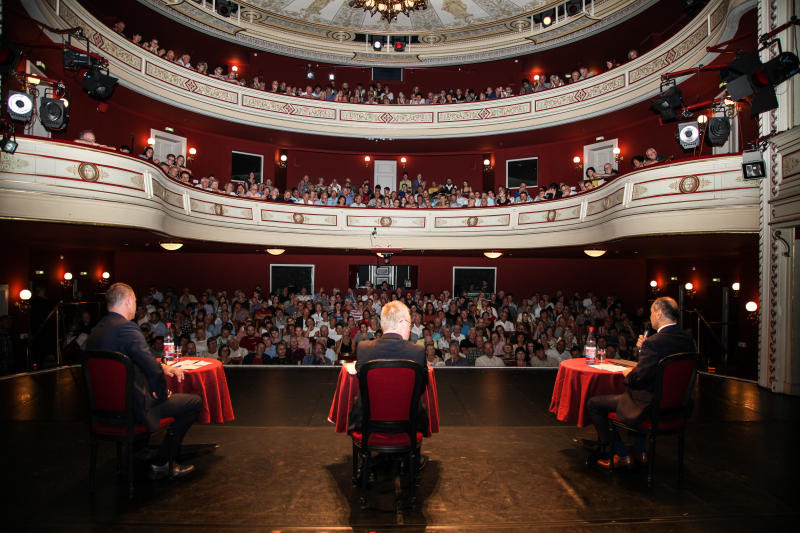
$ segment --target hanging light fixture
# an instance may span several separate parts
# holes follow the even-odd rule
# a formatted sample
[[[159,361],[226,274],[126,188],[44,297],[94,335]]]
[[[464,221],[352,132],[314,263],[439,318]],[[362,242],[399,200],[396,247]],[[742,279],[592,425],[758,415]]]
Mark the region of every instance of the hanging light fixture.
[[[502,256],[502,252],[496,251],[486,251],[488,252],[484,252],[484,256],[485,256],[490,259],[496,259]]]
[[[162,242],[160,243],[159,243],[162,248],[169,251],[175,251],[179,249],[183,246],[183,243],[177,242]]]
[[[285,249],[275,248],[268,248],[270,249],[266,249],[267,253],[271,255],[276,256],[283,254],[285,251]]]
[[[585,249],[584,252],[587,255],[591,257],[596,258],[600,257],[606,253],[606,249]]]
[[[409,16],[412,11],[427,9],[428,5],[427,0],[350,0],[348,5],[355,9],[362,9],[370,13],[371,16],[377,13],[388,23],[396,19],[398,14],[402,13]]]

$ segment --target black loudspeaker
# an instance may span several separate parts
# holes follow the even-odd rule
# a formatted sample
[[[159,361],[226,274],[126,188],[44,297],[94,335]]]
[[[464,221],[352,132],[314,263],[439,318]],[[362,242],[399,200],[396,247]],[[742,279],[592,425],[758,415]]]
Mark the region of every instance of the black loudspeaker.
[[[683,103],[681,90],[677,87],[673,86],[662,92],[660,98],[651,101],[651,109],[660,114],[663,122],[675,121],[678,117],[676,110],[681,107]]]
[[[34,107],[33,98],[30,94],[18,91],[9,91],[9,95],[7,101],[7,107],[10,118],[16,121],[27,122],[31,120]]]
[[[709,143],[713,145],[720,145],[726,142],[731,132],[731,127],[729,118],[725,117],[713,117],[709,119],[707,126],[706,135]]]
[[[69,116],[68,109],[63,100],[52,98],[42,98],[39,110],[40,119],[45,128],[56,131],[61,131],[66,127]]]

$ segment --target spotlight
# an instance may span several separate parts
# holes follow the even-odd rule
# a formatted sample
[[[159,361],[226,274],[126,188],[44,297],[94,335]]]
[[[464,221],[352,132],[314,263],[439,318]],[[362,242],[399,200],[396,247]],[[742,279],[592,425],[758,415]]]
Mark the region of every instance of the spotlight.
[[[39,110],[40,119],[44,127],[50,130],[59,131],[65,129],[69,116],[68,108],[63,100],[52,98],[42,98]]]
[[[375,39],[372,44],[375,51],[380,51],[382,47],[383,42],[379,39]]]
[[[678,115],[676,109],[680,108],[683,103],[682,94],[678,86],[672,85],[666,91],[662,90],[659,97],[651,102],[651,109],[661,115],[662,122],[670,122],[678,119]]]
[[[4,153],[14,154],[18,146],[18,144],[14,137],[10,136],[8,133],[4,133],[0,142],[0,147]]]
[[[229,0],[216,0],[216,10],[218,14],[222,16],[227,18],[238,11],[239,5]]]
[[[765,165],[761,152],[758,150],[749,150],[742,153],[742,163],[743,177],[747,180],[764,178],[766,176]]]
[[[678,138],[681,146],[684,150],[693,149],[699,146],[700,142],[700,137],[699,124],[696,122],[687,122],[678,124]]]
[[[32,96],[27,93],[18,91],[9,91],[9,95],[7,101],[8,112],[11,119],[17,121],[27,122],[31,119],[34,107]]]
[[[549,27],[553,22],[554,21],[555,11],[551,9],[547,12],[542,14],[541,19],[541,23],[544,28]]]
[[[71,69],[89,68],[95,65],[97,60],[84,51],[71,48],[66,48],[63,53],[62,57],[62,61],[64,68]]]
[[[712,117],[708,122],[706,134],[708,140],[711,145],[720,145],[726,142],[731,132],[730,118],[724,117]]]
[[[401,40],[398,40],[393,43],[394,50],[397,52],[403,52],[405,49],[406,45],[405,41]]]
[[[84,75],[83,88],[88,94],[94,98],[102,101],[108,99],[111,95],[119,79],[109,75],[107,69],[104,73],[99,67],[94,67]]]
[[[781,60],[782,54],[772,60],[766,65],[762,64],[758,56],[753,53],[740,53],[728,66],[720,71],[721,80],[726,83],[726,89],[731,98],[735,101],[740,101],[752,94],[751,111],[751,116],[754,117],[761,113],[779,107],[773,86],[788,78],[783,78],[783,73],[787,74],[791,72],[792,53],[784,59],[784,64]],[[783,65],[787,67],[784,72]],[[797,60],[796,55],[793,60]]]

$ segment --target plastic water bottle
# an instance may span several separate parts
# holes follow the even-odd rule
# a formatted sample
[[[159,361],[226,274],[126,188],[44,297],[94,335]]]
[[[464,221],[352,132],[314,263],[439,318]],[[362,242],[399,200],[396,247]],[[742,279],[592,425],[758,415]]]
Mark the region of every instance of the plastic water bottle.
[[[172,364],[175,359],[175,347],[173,337],[171,331],[171,323],[166,323],[167,329],[163,342],[164,356],[164,364]]]
[[[595,365],[596,361],[597,351],[597,346],[596,341],[594,335],[594,328],[590,326],[588,335],[586,340],[585,345],[584,351],[587,365]]]

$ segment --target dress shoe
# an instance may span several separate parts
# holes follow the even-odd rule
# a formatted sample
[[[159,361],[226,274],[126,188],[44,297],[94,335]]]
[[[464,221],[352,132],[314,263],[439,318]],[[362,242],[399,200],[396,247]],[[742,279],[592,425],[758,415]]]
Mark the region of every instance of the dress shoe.
[[[175,479],[186,476],[195,469],[194,465],[181,465],[177,463],[173,463],[171,471],[169,471],[169,462],[162,465],[150,465],[149,478],[155,480],[162,479],[168,477],[171,479]]]
[[[633,460],[630,455],[623,457],[621,457],[615,454],[613,457],[613,469],[630,469],[633,465]],[[611,460],[608,458],[602,458],[597,461],[598,465],[605,468],[611,468]]]
[[[634,452],[632,455],[634,460],[637,464],[646,465],[648,461],[648,458],[646,452]]]
[[[429,459],[429,458],[426,454],[421,454],[419,458],[417,468],[417,472],[419,472],[423,470],[427,463]]]

